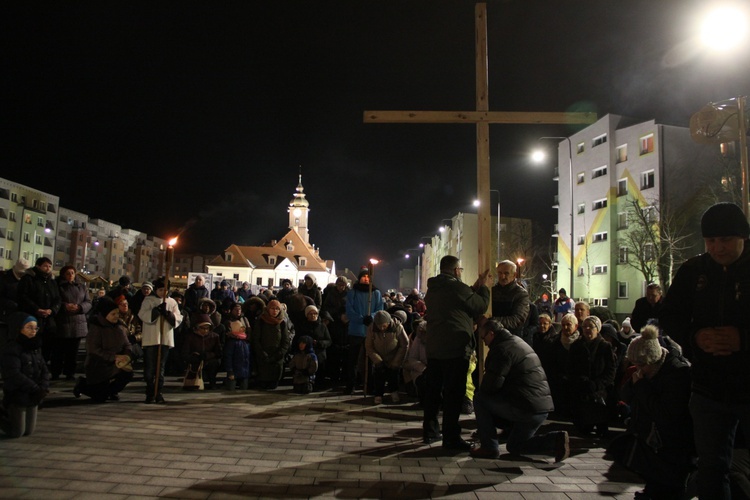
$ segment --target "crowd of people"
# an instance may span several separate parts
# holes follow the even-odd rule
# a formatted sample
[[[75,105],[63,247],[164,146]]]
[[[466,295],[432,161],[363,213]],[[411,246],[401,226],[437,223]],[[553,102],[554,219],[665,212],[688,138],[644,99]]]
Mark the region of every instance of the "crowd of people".
[[[384,293],[375,286],[367,268],[363,268],[352,285],[343,277],[321,289],[312,274],[296,287],[286,279],[278,291],[264,290],[254,296],[246,282],[235,289],[222,280],[210,291],[200,275],[184,292],[173,290],[163,277],[143,284],[136,291],[126,275],[108,292],[91,297],[69,265],[53,277],[51,261],[43,256],[31,267],[22,259],[0,277],[1,364],[4,395],[0,423],[7,434],[16,437],[34,432],[37,407],[48,393],[51,380],[75,380],[74,396],[85,395],[97,402],[115,401],[133,378],[133,365],[143,362],[145,403],[164,403],[164,374],[182,375],[185,389],[275,390],[287,373],[294,393],[306,394],[334,386],[348,396],[361,388],[380,406],[388,393],[391,403],[400,404],[404,390],[423,408],[423,443],[442,442],[442,448],[452,452],[466,451],[476,458],[498,458],[500,438],[511,455],[546,454],[561,462],[570,454],[570,434],[561,430],[537,433],[548,418],[570,422],[578,435],[608,439],[610,456],[645,477],[644,498],[683,498],[694,472],[700,498],[730,498],[748,492],[748,473],[732,460],[734,447],[745,448],[744,436],[750,435],[750,345],[743,313],[750,309],[750,247],[745,247],[750,228],[740,208],[730,204],[717,204],[704,213],[701,226],[707,252],[682,264],[665,296],[659,284],[651,284],[621,325],[605,310],[572,300],[562,288],[553,302],[546,293],[533,302],[516,273],[516,263],[506,260],[496,266],[497,279],[490,290],[488,269],[470,286],[463,282],[460,259],[448,255],[440,261],[440,274],[428,280],[426,294]],[[474,410],[479,447],[463,438],[459,417]],[[82,339],[86,342],[85,376],[76,377],[76,356]],[[486,347],[483,366],[476,370],[477,354]],[[627,430],[616,435],[609,431],[613,422]]]

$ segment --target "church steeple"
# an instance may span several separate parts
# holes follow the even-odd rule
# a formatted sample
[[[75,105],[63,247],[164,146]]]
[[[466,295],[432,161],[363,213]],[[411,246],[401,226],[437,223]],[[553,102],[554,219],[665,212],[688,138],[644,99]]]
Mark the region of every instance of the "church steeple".
[[[301,171],[302,167],[300,166],[298,185],[293,198],[290,202],[288,210],[289,216],[289,228],[295,230],[305,242],[309,244],[308,222],[309,210],[309,203],[306,198],[302,184],[302,175]]]

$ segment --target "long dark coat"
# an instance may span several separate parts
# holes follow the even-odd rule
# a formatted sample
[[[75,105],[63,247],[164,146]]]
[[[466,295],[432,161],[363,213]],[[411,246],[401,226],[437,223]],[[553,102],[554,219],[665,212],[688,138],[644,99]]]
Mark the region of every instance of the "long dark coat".
[[[65,307],[61,305],[60,309],[57,316],[57,329],[56,336],[62,338],[79,338],[86,337],[88,331],[87,322],[87,315],[92,307],[88,292],[85,285],[74,282],[62,281],[59,286],[61,304],[68,303],[76,304],[80,306],[80,310],[72,313],[67,311]]]
[[[117,375],[121,370],[115,366],[115,355],[127,355],[132,357],[132,351],[125,326],[119,322],[115,324],[110,323],[100,314],[95,314],[89,324],[89,331],[86,342],[87,355],[84,366],[88,385],[93,385],[108,381]]]

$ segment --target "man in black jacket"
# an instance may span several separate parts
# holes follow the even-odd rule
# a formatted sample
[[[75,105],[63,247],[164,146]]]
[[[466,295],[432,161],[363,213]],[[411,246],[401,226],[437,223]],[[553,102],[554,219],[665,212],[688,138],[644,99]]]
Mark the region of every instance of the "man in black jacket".
[[[731,498],[728,475],[732,458],[733,443],[738,425],[746,436],[750,435],[750,339],[748,316],[750,309],[750,247],[746,244],[750,233],[750,225],[739,207],[730,203],[720,203],[710,207],[702,217],[701,228],[707,252],[685,262],[678,271],[665,298],[659,322],[666,333],[680,344],[692,364],[692,391],[689,404],[694,426],[695,443],[698,455],[698,469],[697,480],[699,498],[722,499]]]
[[[500,322],[493,318],[486,322],[480,331],[483,342],[490,348],[485,364],[485,373],[481,385],[474,398],[474,405],[481,447],[471,450],[470,455],[476,458],[498,458],[499,452],[496,425],[497,420],[511,425],[508,435],[507,450],[513,455],[538,454],[550,454],[558,463],[569,456],[569,438],[566,431],[555,431],[540,435],[534,435],[554,407],[547,379],[538,356],[528,344],[505,329]]]
[[[636,333],[640,332],[642,327],[646,325],[650,319],[658,319],[664,304],[662,297],[662,290],[660,285],[656,283],[650,283],[646,289],[646,296],[636,300],[634,309],[631,315],[631,327]]]
[[[472,445],[462,439],[459,421],[463,399],[465,395],[469,361],[476,346],[474,334],[474,320],[485,313],[488,307],[490,290],[485,286],[489,269],[480,275],[474,285],[470,287],[461,281],[462,268],[458,257],[447,255],[440,260],[440,275],[428,279],[428,289],[425,299],[427,307],[427,335],[426,352],[428,360],[425,375],[427,389],[424,400],[423,429],[423,442],[429,444],[442,439],[443,450],[469,451]],[[442,436],[437,418],[442,403],[443,413]]]
[[[505,328],[513,334],[523,338],[524,334],[524,327],[529,314],[530,306],[530,301],[528,293],[516,280],[516,264],[506,259],[497,265],[497,283],[492,289],[492,317],[498,319]],[[531,338],[526,341],[531,344]]]
[[[39,330],[38,334],[42,341],[42,350],[45,361],[49,361],[52,353],[52,345],[51,340],[57,331],[55,318],[61,306],[61,301],[58,285],[52,274],[52,261],[46,257],[39,257],[35,263],[35,267],[26,271],[18,286],[17,295],[20,310],[36,317]]]

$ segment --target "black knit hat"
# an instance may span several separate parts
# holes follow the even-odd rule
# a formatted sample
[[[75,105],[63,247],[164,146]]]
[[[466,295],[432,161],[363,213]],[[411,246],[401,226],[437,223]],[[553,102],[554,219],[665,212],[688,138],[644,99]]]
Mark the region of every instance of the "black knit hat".
[[[111,297],[106,296],[99,299],[97,303],[96,309],[97,313],[101,314],[102,316],[106,316],[110,311],[118,309],[118,305]]]
[[[736,236],[747,240],[750,235],[750,226],[740,207],[732,203],[725,202],[716,204],[708,208],[703,215],[701,221],[701,231],[704,238],[728,236]]]

